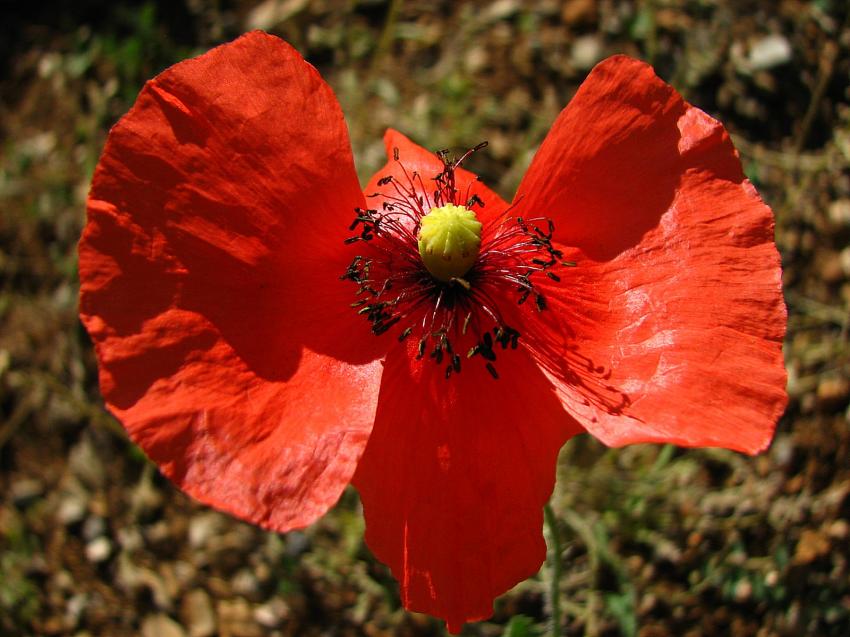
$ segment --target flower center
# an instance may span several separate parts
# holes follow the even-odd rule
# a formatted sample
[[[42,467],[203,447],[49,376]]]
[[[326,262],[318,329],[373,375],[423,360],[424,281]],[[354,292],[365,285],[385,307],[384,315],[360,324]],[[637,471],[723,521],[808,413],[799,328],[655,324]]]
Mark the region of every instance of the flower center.
[[[351,307],[370,321],[373,334],[379,336],[392,330],[400,341],[416,338],[415,359],[429,358],[444,367],[446,378],[461,371],[462,359],[480,360],[494,379],[499,377],[495,366],[498,350],[516,349],[522,333],[506,321],[505,303],[523,305],[529,298],[538,312],[546,311],[547,301],[536,282],[543,276],[557,282],[561,279],[553,270],[574,266],[552,242],[554,224],[548,218],[514,216],[511,206],[499,215],[492,215],[484,228],[473,208],[484,208],[484,201],[467,186],[460,190],[455,172],[469,155],[485,146],[484,142],[457,159],[450,159],[446,150],[437,153],[444,169],[435,175],[423,175],[405,169],[395,148],[393,156],[398,165],[397,175],[385,175],[376,182],[381,191],[366,196],[379,203],[375,208],[357,209],[350,230],[358,233],[345,240],[346,245],[362,244],[362,252],[356,255],[341,277],[358,285]]]
[[[442,206],[433,208],[420,221],[420,228],[418,236],[418,248],[423,263],[428,271],[439,281],[448,282],[455,278],[463,277],[475,263],[479,253],[482,225],[473,211],[466,207],[452,204]]]

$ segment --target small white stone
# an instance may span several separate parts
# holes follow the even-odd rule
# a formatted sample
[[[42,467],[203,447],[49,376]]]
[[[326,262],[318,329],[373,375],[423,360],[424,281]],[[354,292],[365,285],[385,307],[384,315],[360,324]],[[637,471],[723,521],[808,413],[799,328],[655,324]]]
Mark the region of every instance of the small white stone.
[[[219,513],[213,512],[205,512],[192,517],[189,524],[188,535],[190,546],[194,549],[199,549],[204,547],[210,539],[221,533],[222,527],[222,519]]]
[[[141,632],[143,637],[186,637],[186,633],[180,625],[168,616],[163,614],[158,614],[154,615],[148,615],[143,622]]]
[[[56,512],[56,516],[59,521],[66,526],[70,526],[79,522],[86,516],[86,503],[81,499],[75,496],[70,496],[63,499]]]
[[[749,67],[752,72],[771,69],[786,63],[790,61],[792,57],[792,48],[787,38],[780,34],[772,34],[760,39],[751,46],[748,57]]]
[[[287,604],[281,598],[274,598],[268,602],[259,606],[254,609],[254,618],[257,623],[266,628],[273,629],[281,626],[286,620],[290,612]]]
[[[850,226],[850,199],[839,199],[832,202],[827,209],[827,215],[831,223],[837,226]]]
[[[572,65],[576,70],[583,71],[589,70],[599,62],[605,55],[601,41],[596,35],[587,35],[579,37],[575,40],[572,47],[570,60]]]
[[[209,595],[202,589],[195,589],[188,592],[182,599],[180,617],[188,629],[189,637],[211,637],[216,631],[216,618]]]
[[[85,553],[88,560],[94,563],[100,563],[108,559],[112,552],[112,542],[104,536],[101,536],[88,543],[85,548]]]

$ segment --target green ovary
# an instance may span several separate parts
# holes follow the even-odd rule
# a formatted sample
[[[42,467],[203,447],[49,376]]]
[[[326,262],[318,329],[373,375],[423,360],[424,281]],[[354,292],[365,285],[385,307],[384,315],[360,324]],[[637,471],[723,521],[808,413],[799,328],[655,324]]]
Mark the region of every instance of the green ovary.
[[[462,278],[474,264],[478,256],[481,240],[481,224],[473,211],[465,207],[451,204],[432,209],[421,219],[418,240],[418,247],[423,263],[432,276],[441,281],[448,282],[455,278]]]

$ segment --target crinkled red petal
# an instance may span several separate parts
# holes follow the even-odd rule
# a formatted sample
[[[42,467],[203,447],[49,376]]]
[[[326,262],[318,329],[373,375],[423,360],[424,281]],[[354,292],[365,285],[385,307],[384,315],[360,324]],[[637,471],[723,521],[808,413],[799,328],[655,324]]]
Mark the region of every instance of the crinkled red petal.
[[[433,204],[433,194],[436,189],[434,178],[444,169],[444,165],[435,153],[420,146],[396,130],[388,129],[383,137],[388,160],[384,167],[374,174],[364,190],[369,208],[379,208],[384,200],[383,196],[371,196],[377,193],[397,193],[391,185],[378,185],[378,180],[391,175],[398,183],[406,185],[412,182],[417,196],[423,197],[425,214],[430,210],[429,202]],[[476,205],[472,206],[482,224],[498,218],[509,205],[500,196],[485,185],[474,173],[459,167],[455,172],[457,188],[461,195],[459,204],[463,206],[471,195],[477,195],[483,203],[483,207]],[[398,150],[399,161],[394,160],[394,149]]]
[[[252,33],[195,59],[174,66],[146,84],[131,112],[113,128],[94,178],[88,204],[88,223],[80,244],[81,316],[97,348],[103,398],[134,439],[174,482],[201,501],[268,528],[282,530],[307,525],[331,506],[349,481],[372,428],[380,379],[379,344],[349,308],[351,290],[339,278],[352,257],[342,245],[355,207],[363,205],[342,113],[329,87],[290,45],[264,33]]]
[[[537,154],[517,193],[517,214],[544,214],[555,219],[557,241],[578,267],[564,270],[561,284],[543,281],[551,310],[540,314],[542,330],[527,330],[534,355],[557,386],[564,405],[590,432],[609,445],[651,441],[693,446],[721,446],[752,453],[765,449],[786,403],[784,368],[781,347],[787,319],[781,292],[780,260],[773,242],[773,215],[741,172],[740,161],[722,125],[688,103],[645,64],[620,56],[598,64],[558,119]]]
[[[546,555],[542,534],[542,508],[553,490],[558,449],[581,428],[566,415],[548,380],[523,350],[506,351],[497,364],[500,380],[493,380],[479,360],[465,360],[463,370],[446,381],[441,368],[427,360],[415,362],[415,343],[401,344],[388,354],[374,430],[353,480],[362,498],[366,521],[366,541],[377,557],[389,565],[400,584],[403,603],[407,608],[445,618],[451,633],[459,632],[464,622],[490,617],[494,598],[537,571]]]

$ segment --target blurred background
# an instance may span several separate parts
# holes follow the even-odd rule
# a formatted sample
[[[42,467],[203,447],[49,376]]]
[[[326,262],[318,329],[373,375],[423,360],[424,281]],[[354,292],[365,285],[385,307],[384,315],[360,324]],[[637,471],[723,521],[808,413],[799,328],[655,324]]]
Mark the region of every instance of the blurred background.
[[[382,131],[392,125],[429,148],[465,149],[487,139],[489,149],[475,155],[471,167],[508,200],[549,126],[595,62],[619,51],[647,60],[690,101],[723,121],[733,135],[748,175],[775,211],[790,317],[786,353],[791,401],[770,451],[754,459],[726,451],[643,446],[612,451],[583,436],[563,449],[554,504],[562,548],[560,584],[565,634],[601,637],[849,635],[850,631],[850,340],[850,19],[846,0],[601,0],[466,1],[340,0],[0,1],[0,597],[0,635],[255,637],[286,635],[441,635],[442,623],[401,610],[395,581],[365,546],[357,493],[349,490],[334,511],[308,530],[281,535],[266,533],[192,502],[163,479],[101,407],[91,346],[77,319],[76,243],[82,227],[87,186],[110,127],[130,106],[144,81],[173,63],[253,28],[266,29],[290,41],[331,83],[347,116],[362,180],[383,162]],[[548,625],[551,569],[549,565],[497,601],[493,620],[465,627],[464,635],[540,636]]]

